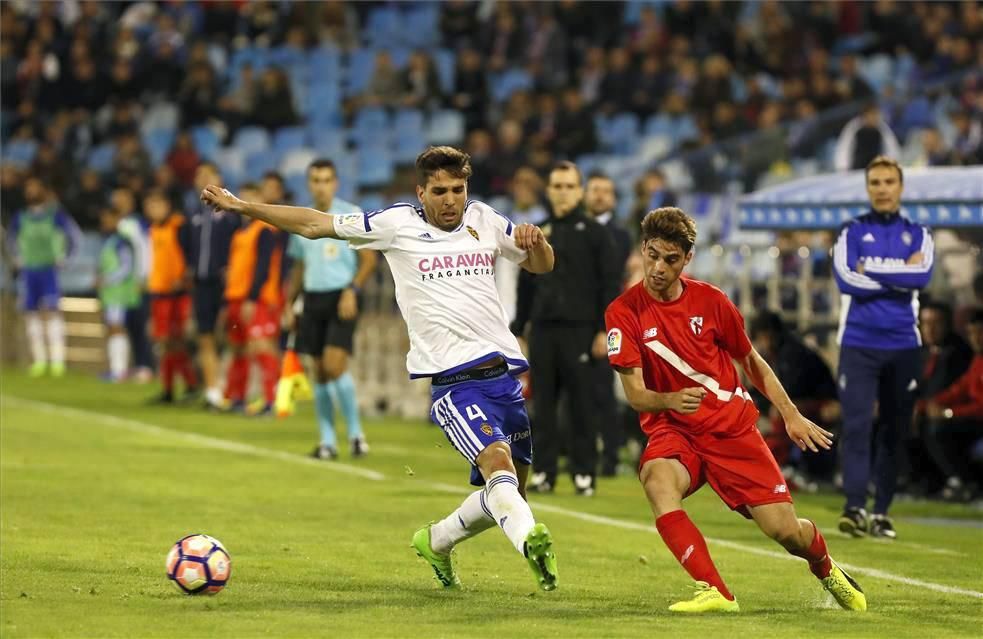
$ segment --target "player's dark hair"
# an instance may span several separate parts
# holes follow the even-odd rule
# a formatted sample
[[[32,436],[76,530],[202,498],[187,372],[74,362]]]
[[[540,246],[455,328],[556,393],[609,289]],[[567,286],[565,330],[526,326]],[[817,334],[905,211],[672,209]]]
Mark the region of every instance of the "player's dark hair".
[[[783,335],[785,331],[784,323],[779,315],[772,311],[764,310],[759,312],[749,324],[749,335],[753,338],[763,333],[769,333],[775,335]]]
[[[878,155],[869,162],[865,169],[865,181],[867,180],[869,173],[873,168],[880,167],[888,167],[893,168],[898,172],[899,182],[903,183],[903,171],[899,162],[885,155]]]
[[[319,158],[312,161],[307,168],[308,175],[312,170],[319,169],[331,169],[336,175],[337,173],[336,166],[332,160],[325,158]]]
[[[641,239],[643,245],[652,239],[660,239],[678,246],[687,254],[691,251],[696,242],[697,232],[696,225],[693,219],[680,209],[676,207],[663,207],[651,211],[646,215],[641,224]]]
[[[450,146],[431,146],[417,157],[415,164],[417,175],[417,184],[425,187],[431,177],[441,170],[446,172],[456,178],[469,179],[472,174],[472,169],[469,155],[463,151]]]
[[[583,184],[583,177],[578,167],[574,162],[563,160],[555,163],[548,174],[551,175],[557,171],[566,171],[573,170],[577,174],[578,184]]]
[[[928,301],[921,304],[920,311],[933,310],[939,312],[943,317],[946,324],[951,327],[953,312],[952,306],[944,302],[936,301]]]

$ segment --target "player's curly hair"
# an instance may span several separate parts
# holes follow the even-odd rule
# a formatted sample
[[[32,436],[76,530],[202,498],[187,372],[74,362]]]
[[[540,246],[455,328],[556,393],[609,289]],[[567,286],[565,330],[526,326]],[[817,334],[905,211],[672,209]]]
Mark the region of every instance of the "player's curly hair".
[[[417,184],[425,187],[431,176],[442,170],[457,178],[469,179],[472,174],[472,169],[469,155],[463,151],[450,146],[431,146],[417,157],[415,164],[417,175]]]
[[[693,219],[678,207],[663,207],[651,211],[646,215],[641,224],[641,239],[643,245],[653,239],[660,239],[678,245],[685,253],[689,253],[695,244],[697,235],[696,225]]]

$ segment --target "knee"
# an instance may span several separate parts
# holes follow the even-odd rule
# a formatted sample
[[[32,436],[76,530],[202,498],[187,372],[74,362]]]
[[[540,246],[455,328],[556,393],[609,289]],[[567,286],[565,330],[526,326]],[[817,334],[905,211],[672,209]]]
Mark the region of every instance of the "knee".
[[[513,464],[510,447],[503,442],[494,442],[483,450],[478,456],[476,460],[478,466],[482,473],[486,478],[495,472],[504,470],[514,473],[516,472]]]
[[[797,548],[803,545],[801,530],[798,520],[794,518],[784,518],[779,521],[773,522],[763,528],[763,532],[781,545],[786,548]]]

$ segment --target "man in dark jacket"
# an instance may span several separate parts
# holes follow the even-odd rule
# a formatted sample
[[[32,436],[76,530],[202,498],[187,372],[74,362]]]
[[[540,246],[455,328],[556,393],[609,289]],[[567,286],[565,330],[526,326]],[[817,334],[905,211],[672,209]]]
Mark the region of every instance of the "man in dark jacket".
[[[593,396],[603,448],[600,472],[602,476],[614,476],[617,471],[619,449],[624,442],[623,421],[620,417],[614,391],[614,372],[606,357],[593,358]],[[631,234],[615,219],[615,208],[617,201],[615,185],[612,179],[602,174],[595,174],[588,177],[584,201],[588,215],[607,230],[614,245],[614,260],[619,269],[618,292],[622,291],[626,266],[632,246]]]
[[[558,391],[564,390],[571,401],[571,422],[569,426],[569,466],[578,495],[590,496],[594,494],[597,462],[596,417],[592,405],[592,357],[607,356],[603,311],[618,293],[623,265],[616,264],[613,242],[603,227],[587,217],[582,203],[583,191],[581,174],[573,162],[561,162],[550,173],[547,191],[553,215],[540,226],[554,248],[556,266],[551,273],[534,278],[520,276],[516,318],[511,328],[516,335],[523,335],[529,326],[529,355],[535,427],[536,455],[530,489],[537,492],[551,492],[555,486],[560,448],[557,408]]]

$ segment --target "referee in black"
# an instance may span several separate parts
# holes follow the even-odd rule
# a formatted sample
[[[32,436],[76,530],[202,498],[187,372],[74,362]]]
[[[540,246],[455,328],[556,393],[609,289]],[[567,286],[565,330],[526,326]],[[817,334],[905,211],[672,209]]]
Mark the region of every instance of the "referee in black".
[[[524,271],[519,278],[516,320],[512,324],[513,333],[521,337],[528,333],[532,396],[535,425],[534,443],[535,447],[534,469],[529,488],[537,492],[550,492],[555,488],[561,447],[557,404],[560,391],[564,391],[570,401],[570,422],[567,426],[568,469],[572,475],[577,495],[593,496],[598,462],[596,413],[593,406],[593,358],[606,356],[606,337],[603,314],[605,309],[618,293],[623,265],[618,266],[612,237],[603,227],[587,215],[583,203],[582,175],[574,163],[564,161],[550,171],[547,192],[552,216],[540,226],[554,249],[557,264],[551,273],[530,277]]]

